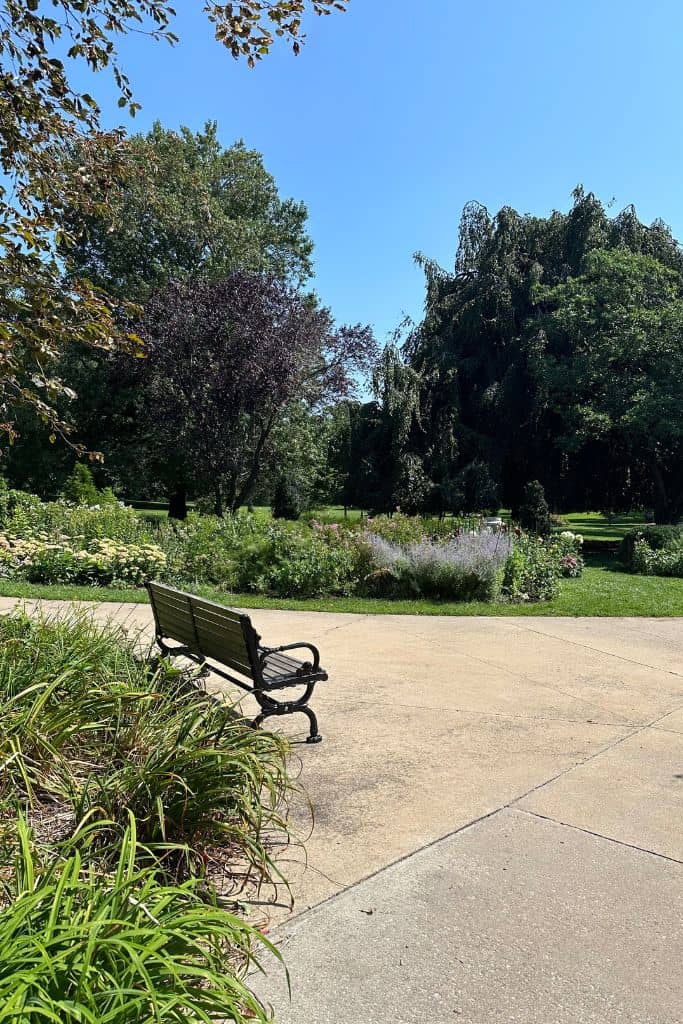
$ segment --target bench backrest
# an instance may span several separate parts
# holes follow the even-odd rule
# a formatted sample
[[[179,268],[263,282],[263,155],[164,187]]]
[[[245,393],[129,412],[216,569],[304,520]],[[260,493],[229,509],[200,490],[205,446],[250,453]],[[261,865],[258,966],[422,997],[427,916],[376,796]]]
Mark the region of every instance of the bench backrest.
[[[147,586],[154,614],[157,636],[178,641],[199,657],[213,659],[254,680],[260,677],[258,646],[260,638],[254,629],[248,616],[216,603],[195,596],[158,582],[149,582]]]

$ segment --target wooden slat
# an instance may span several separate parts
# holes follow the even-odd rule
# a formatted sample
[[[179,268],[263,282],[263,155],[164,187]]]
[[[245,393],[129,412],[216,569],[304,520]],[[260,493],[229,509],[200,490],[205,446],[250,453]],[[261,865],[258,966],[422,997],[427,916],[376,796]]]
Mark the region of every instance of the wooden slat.
[[[149,588],[151,593],[155,600],[164,600],[168,602],[180,604],[184,606],[188,605],[192,596],[181,591],[159,584],[152,583]]]
[[[184,602],[166,597],[166,595],[154,595],[154,606],[158,609],[162,608],[171,610],[183,614],[190,615],[190,611],[191,607],[189,602]]]
[[[249,651],[249,642],[244,633],[245,628],[251,631],[250,641],[254,635],[249,619],[234,610],[165,585],[152,583],[150,587],[151,597],[155,607],[159,624],[164,636],[182,641],[206,657],[221,663],[248,677],[253,678],[253,671]]]
[[[193,597],[192,604],[195,610],[200,610],[205,614],[209,616],[216,616],[226,620],[232,621],[241,628],[241,624],[245,616],[235,610],[201,598]]]
[[[242,638],[238,639],[227,635],[205,625],[201,620],[197,620],[196,625],[199,642],[203,652],[208,656],[215,657],[222,657],[239,661],[246,666],[250,666],[250,660],[247,648]]]
[[[192,611],[195,621],[202,621],[208,626],[232,636],[239,637],[244,643],[244,635],[241,623],[233,621],[232,619],[222,619],[217,615],[208,613],[204,609],[193,607]]]

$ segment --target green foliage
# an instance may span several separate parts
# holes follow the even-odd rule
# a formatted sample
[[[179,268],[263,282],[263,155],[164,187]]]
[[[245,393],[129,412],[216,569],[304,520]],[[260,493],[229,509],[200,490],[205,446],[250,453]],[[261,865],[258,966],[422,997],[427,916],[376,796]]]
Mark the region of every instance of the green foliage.
[[[0,576],[40,583],[64,583],[109,586],[141,585],[147,578],[158,577],[186,586],[213,585],[228,591],[308,598],[364,592],[399,597],[416,593],[450,599],[465,595],[468,600],[493,600],[501,588],[491,575],[485,557],[470,579],[454,546],[437,567],[439,552],[459,540],[463,551],[469,537],[482,537],[480,546],[500,550],[507,537],[483,530],[480,517],[427,519],[398,512],[344,525],[322,523],[311,517],[299,523],[273,519],[262,512],[243,512],[223,517],[192,514],[182,524],[170,519],[154,524],[120,506],[98,508],[28,501],[17,491],[20,501],[9,515],[5,532],[0,534]],[[580,575],[583,564],[579,540],[568,530],[548,543],[549,556],[557,572],[570,577]],[[370,550],[380,541],[392,547],[420,553],[416,562],[395,575],[398,583],[369,576],[387,566],[374,560]],[[536,596],[540,588],[526,583],[511,590]],[[115,541],[101,536],[104,529],[123,538]]]
[[[142,585],[146,580],[164,574],[166,567],[166,556],[159,546],[151,543],[141,545],[125,544],[107,539],[92,540],[84,547],[76,547],[67,539],[55,542],[43,538],[32,541],[7,538],[0,533],[0,575],[22,577],[34,583],[67,583],[97,585]]]
[[[165,129],[157,121],[149,132],[115,144],[107,136],[87,139],[69,161],[77,166],[87,159],[111,171],[105,176],[107,193],[67,211],[66,219],[76,239],[66,253],[71,270],[92,280],[112,294],[144,303],[153,291],[167,286],[171,280],[186,280],[198,275],[214,281],[236,270],[268,273],[300,283],[310,276],[312,243],[305,231],[307,213],[304,204],[280,198],[273,177],[266,171],[261,155],[238,142],[226,149],[219,144],[217,123],[208,122],[200,133],[183,126],[178,132]]]
[[[309,597],[326,594],[348,594],[352,592],[357,581],[359,552],[351,536],[334,527],[310,528],[274,523],[265,526],[261,533],[236,552],[236,589],[260,593],[271,593],[283,596],[296,596]]]
[[[620,545],[619,555],[623,563],[632,571],[639,574],[660,576],[683,577],[683,525],[649,526],[629,531],[624,537]]]
[[[42,502],[35,496],[18,491],[8,490],[4,499],[0,493],[0,524],[4,533],[12,537],[28,540],[38,539],[55,540],[64,538],[85,543],[104,538],[125,543],[147,543],[153,540],[152,527],[131,508],[124,507],[115,502],[105,502],[100,506],[71,505],[62,501]]]
[[[619,548],[619,556],[622,562],[629,568],[633,568],[633,559],[636,542],[643,540],[652,551],[657,551],[677,546],[683,537],[683,524],[679,525],[649,525],[629,530],[621,540]]]
[[[126,826],[111,874],[101,872],[88,862],[87,835],[64,846],[59,855],[43,862],[32,848],[32,835],[22,819],[18,821],[19,846],[5,904],[0,912],[0,1002],[3,1019],[10,1024],[35,1024],[39,1021],[79,1024],[107,1021],[113,1024],[140,1024],[155,1021],[182,1024],[227,1020],[238,1024],[271,1019],[239,975],[253,958],[255,945],[279,955],[269,942],[236,915],[207,900],[206,888],[193,879],[173,886],[160,882],[154,868],[138,866],[139,853],[134,822]]]
[[[554,547],[545,543],[542,538],[522,534],[515,545],[505,566],[501,592],[512,602],[534,602],[551,600],[558,596],[562,569],[558,555]]]
[[[274,519],[284,519],[292,521],[298,520],[303,510],[303,504],[300,492],[296,482],[289,475],[281,474],[278,479],[273,495],[272,510]]]
[[[176,875],[203,872],[208,848],[229,850],[231,857],[240,855],[260,880],[272,870],[267,842],[269,833],[284,829],[278,810],[289,785],[284,762],[285,744],[273,734],[253,730],[227,707],[199,694],[177,670],[162,662],[154,668],[137,660],[132,642],[120,631],[102,629],[86,618],[71,623],[13,616],[0,621],[0,699],[5,713],[0,748],[0,798],[26,796],[33,805],[57,800],[72,813],[64,816],[72,830],[84,816],[103,820],[100,859],[116,852],[120,835],[132,814],[139,835],[160,860],[158,870]]]
[[[118,316],[111,301],[86,278],[65,277],[63,256],[78,235],[70,232],[66,214],[75,209],[86,209],[104,221],[115,213],[116,169],[98,159],[98,151],[107,146],[115,153],[123,135],[116,131],[106,142],[100,127],[100,107],[93,96],[74,87],[68,72],[111,72],[119,105],[133,115],[139,108],[117,54],[117,40],[135,31],[154,40],[177,41],[170,27],[176,14],[169,0],[102,0],[95,5],[78,0],[61,0],[44,8],[38,1],[4,0],[0,42],[0,66],[5,100],[0,134],[3,181],[0,185],[0,243],[4,252],[0,267],[0,292],[3,298],[0,332],[4,342],[0,351],[0,431],[13,438],[16,432],[9,405],[31,410],[51,428],[53,438],[70,430],[57,406],[74,395],[54,371],[59,358],[76,344],[113,350],[119,344],[137,345],[137,339],[120,328],[132,311],[127,305]],[[205,8],[217,40],[236,58],[244,58],[251,66],[268,52],[276,37],[285,37],[297,53],[302,42],[301,21],[307,11],[323,14],[345,9],[346,0],[247,0],[238,6],[212,3]],[[78,151],[81,159],[65,170],[63,153]],[[85,137],[97,139],[96,145],[82,146]],[[188,187],[186,199],[190,204],[195,190]]]
[[[517,517],[521,527],[542,537],[548,537],[552,531],[553,523],[543,487],[539,481],[535,480],[527,484],[524,489],[522,501]]]
[[[64,485],[63,496],[66,501],[76,504],[92,506],[98,504],[100,500],[100,493],[95,484],[91,471],[88,466],[82,463],[76,463],[72,472]]]
[[[553,535],[550,543],[560,561],[562,576],[569,578],[577,578],[581,576],[585,564],[582,552],[583,544],[583,536],[564,529],[561,533]]]
[[[637,539],[633,547],[631,566],[633,572],[645,575],[663,576],[683,578],[683,539],[679,538],[677,542],[663,548],[654,551],[645,539]]]
[[[661,220],[646,227],[630,207],[612,219],[595,196],[578,188],[568,213],[553,212],[549,217],[522,216],[508,206],[493,216],[476,203],[464,209],[455,269],[452,273],[421,257],[427,280],[425,318],[410,335],[405,351],[411,366],[421,377],[420,416],[424,435],[413,437],[411,449],[423,455],[440,507],[474,510],[464,493],[462,474],[467,466],[482,462],[499,488],[501,503],[518,511],[525,481],[543,478],[553,506],[568,508],[611,508],[618,510],[654,505],[658,519],[672,521],[682,512],[683,350],[682,344],[683,258],[680,247]]]

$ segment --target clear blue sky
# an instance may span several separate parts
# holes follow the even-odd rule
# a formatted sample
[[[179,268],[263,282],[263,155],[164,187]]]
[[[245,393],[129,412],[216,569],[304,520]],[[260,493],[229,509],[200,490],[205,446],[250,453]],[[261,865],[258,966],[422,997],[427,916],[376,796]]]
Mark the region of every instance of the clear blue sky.
[[[381,341],[406,312],[419,319],[424,295],[423,277],[411,258],[418,249],[449,267],[453,262],[460,212],[465,201],[477,199],[494,211],[506,203],[523,212],[543,214],[569,206],[571,189],[579,182],[618,210],[632,201],[646,222],[659,215],[683,238],[683,3],[673,0],[351,0],[348,13],[312,20],[301,57],[280,46],[253,71],[236,63],[214,40],[200,0],[178,0],[180,45],[174,48],[137,38],[122,46],[124,61],[143,109],[128,130],[145,129],[157,118],[170,127],[200,128],[207,119],[218,120],[221,139],[226,145],[239,138],[262,152],[283,193],[306,202],[315,246],[316,290],[340,321],[371,322]],[[95,85],[108,124],[119,124],[122,113],[106,102],[111,86],[104,76]]]

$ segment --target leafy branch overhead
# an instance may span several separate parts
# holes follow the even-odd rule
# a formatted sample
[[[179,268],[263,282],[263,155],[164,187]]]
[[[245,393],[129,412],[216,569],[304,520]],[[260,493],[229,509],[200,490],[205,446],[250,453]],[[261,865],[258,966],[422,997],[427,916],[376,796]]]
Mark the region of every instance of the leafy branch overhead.
[[[131,32],[147,34],[152,41],[177,42],[172,28],[176,12],[167,0],[54,0],[49,6],[36,0],[0,0],[0,220],[0,426],[11,435],[15,408],[29,405],[58,432],[66,429],[55,410],[55,396],[67,394],[53,371],[55,358],[75,342],[109,348],[119,344],[136,345],[137,339],[121,337],[112,300],[84,279],[64,279],[62,259],[71,242],[62,214],[74,205],[101,214],[106,210],[108,175],[115,174],[115,166],[86,159],[74,169],[63,158],[65,152],[77,150],[84,137],[110,141],[114,149],[123,132],[101,132],[99,104],[94,96],[74,88],[63,57],[94,72],[109,71],[113,76],[120,106],[134,115],[139,107],[130,81],[117,56],[116,41]],[[348,0],[248,0],[238,4],[206,3],[204,9],[218,41],[235,57],[253,64],[264,56],[278,37],[284,37],[297,53],[304,36],[301,25],[307,12],[322,14],[345,9]]]

